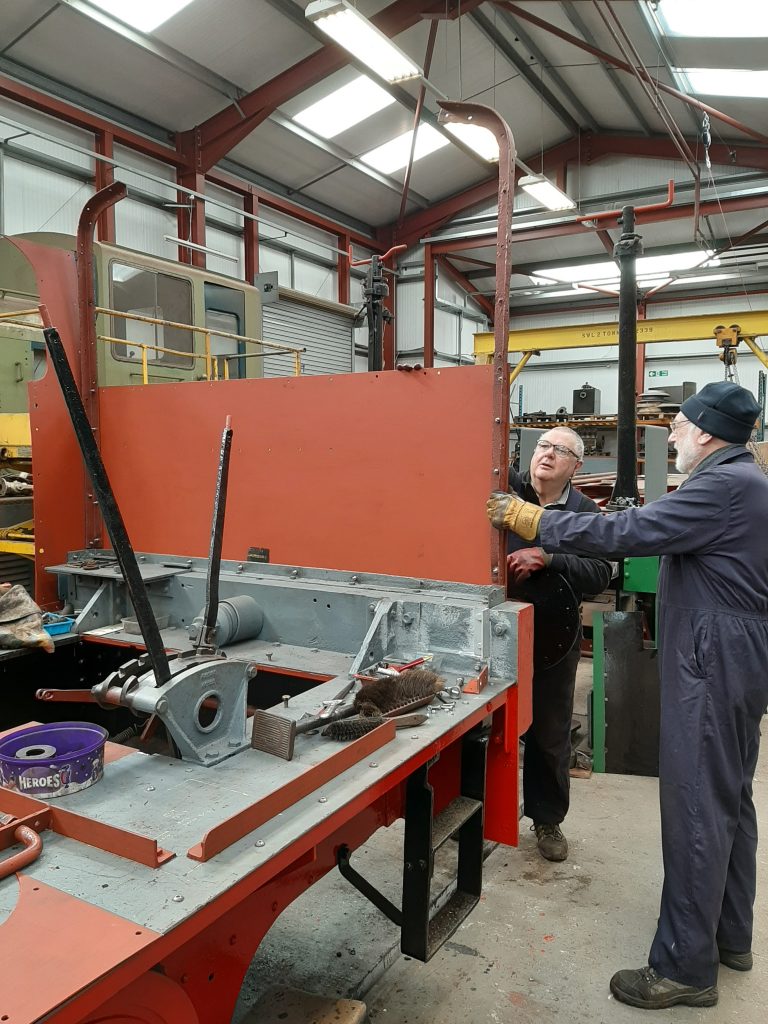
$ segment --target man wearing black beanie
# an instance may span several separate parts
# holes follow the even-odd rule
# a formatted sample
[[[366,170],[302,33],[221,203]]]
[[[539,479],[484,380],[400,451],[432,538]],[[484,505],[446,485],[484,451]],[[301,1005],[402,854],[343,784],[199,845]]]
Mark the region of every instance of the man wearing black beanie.
[[[719,962],[734,970],[750,971],[758,825],[751,795],[762,721],[768,702],[768,482],[745,446],[761,410],[751,393],[733,382],[710,383],[684,402],[671,427],[679,471],[690,475],[680,488],[645,506],[599,517],[544,509],[509,494],[492,494],[487,511],[493,525],[539,543],[546,552],[613,558],[662,555],[658,585],[661,710],[659,773],[664,879],[659,920],[647,967],[616,972],[610,983],[616,999],[641,1008],[657,1009],[677,1005],[714,1006]]]

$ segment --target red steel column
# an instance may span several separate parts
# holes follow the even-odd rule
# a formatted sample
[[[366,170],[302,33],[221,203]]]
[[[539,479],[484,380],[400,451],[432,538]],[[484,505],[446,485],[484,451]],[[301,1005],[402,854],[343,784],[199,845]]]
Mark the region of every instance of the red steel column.
[[[434,367],[434,335],[436,290],[435,267],[435,260],[432,250],[432,245],[428,242],[424,248],[424,327],[423,350],[423,365],[428,368]]]
[[[104,130],[95,132],[95,152],[97,156],[95,163],[95,186],[97,193],[114,182],[114,170],[113,165],[97,158],[102,156],[113,160],[114,136],[112,132]],[[115,207],[111,205],[102,212],[97,221],[97,234],[99,241],[112,243],[116,241]]]
[[[205,201],[190,196],[185,192],[178,192],[178,203],[184,206],[177,211],[178,237],[197,245],[205,246]],[[198,172],[178,174],[178,184],[200,193],[205,193],[205,176]],[[179,245],[179,262],[202,268],[205,268],[205,253]]]
[[[337,283],[338,301],[342,304],[350,304],[350,272],[351,258],[348,254],[351,246],[351,239],[349,233],[340,233],[337,237],[338,249],[344,251],[337,254]]]
[[[244,220],[244,248],[245,278],[248,283],[253,284],[256,275],[259,271],[259,246],[258,223],[249,217]],[[259,207],[259,199],[252,191],[243,196],[244,212],[253,216],[258,215]]]

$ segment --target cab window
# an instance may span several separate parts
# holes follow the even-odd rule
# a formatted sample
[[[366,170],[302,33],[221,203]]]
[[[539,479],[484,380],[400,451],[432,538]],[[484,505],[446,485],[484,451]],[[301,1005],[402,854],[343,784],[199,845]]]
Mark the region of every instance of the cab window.
[[[182,324],[191,324],[193,317],[193,293],[190,281],[164,273],[113,261],[110,266],[110,300],[112,309],[139,317],[149,317]],[[147,350],[147,359],[155,365],[190,368],[195,364],[192,355],[194,347],[193,332],[187,329],[112,316],[111,337],[121,340],[112,344],[113,355],[120,360],[141,361],[141,344],[155,346]]]

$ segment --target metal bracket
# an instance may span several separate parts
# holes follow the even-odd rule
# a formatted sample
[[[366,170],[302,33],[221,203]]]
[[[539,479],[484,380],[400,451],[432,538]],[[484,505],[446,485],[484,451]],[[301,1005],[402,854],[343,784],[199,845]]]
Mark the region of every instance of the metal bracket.
[[[387,652],[388,640],[388,617],[395,603],[389,599],[380,599],[376,604],[372,621],[349,670],[350,676],[360,673],[363,667],[381,661]]]
[[[351,852],[348,846],[344,845],[339,848],[337,855],[337,865],[342,876],[348,881],[364,896],[391,921],[398,927],[402,927],[403,913],[386,897],[351,866],[350,861]]]
[[[114,621],[114,611],[112,598],[113,592],[110,581],[104,580],[85,605],[75,620],[75,631],[79,633],[86,632],[91,629],[106,625]]]

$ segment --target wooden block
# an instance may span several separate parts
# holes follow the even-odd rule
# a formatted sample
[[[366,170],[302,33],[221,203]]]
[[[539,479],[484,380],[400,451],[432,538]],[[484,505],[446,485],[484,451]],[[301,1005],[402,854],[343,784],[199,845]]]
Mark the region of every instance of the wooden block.
[[[294,989],[282,988],[272,988],[265,993],[243,1019],[242,1024],[364,1024],[366,1017],[366,1005],[358,1000],[338,999],[319,996]]]

